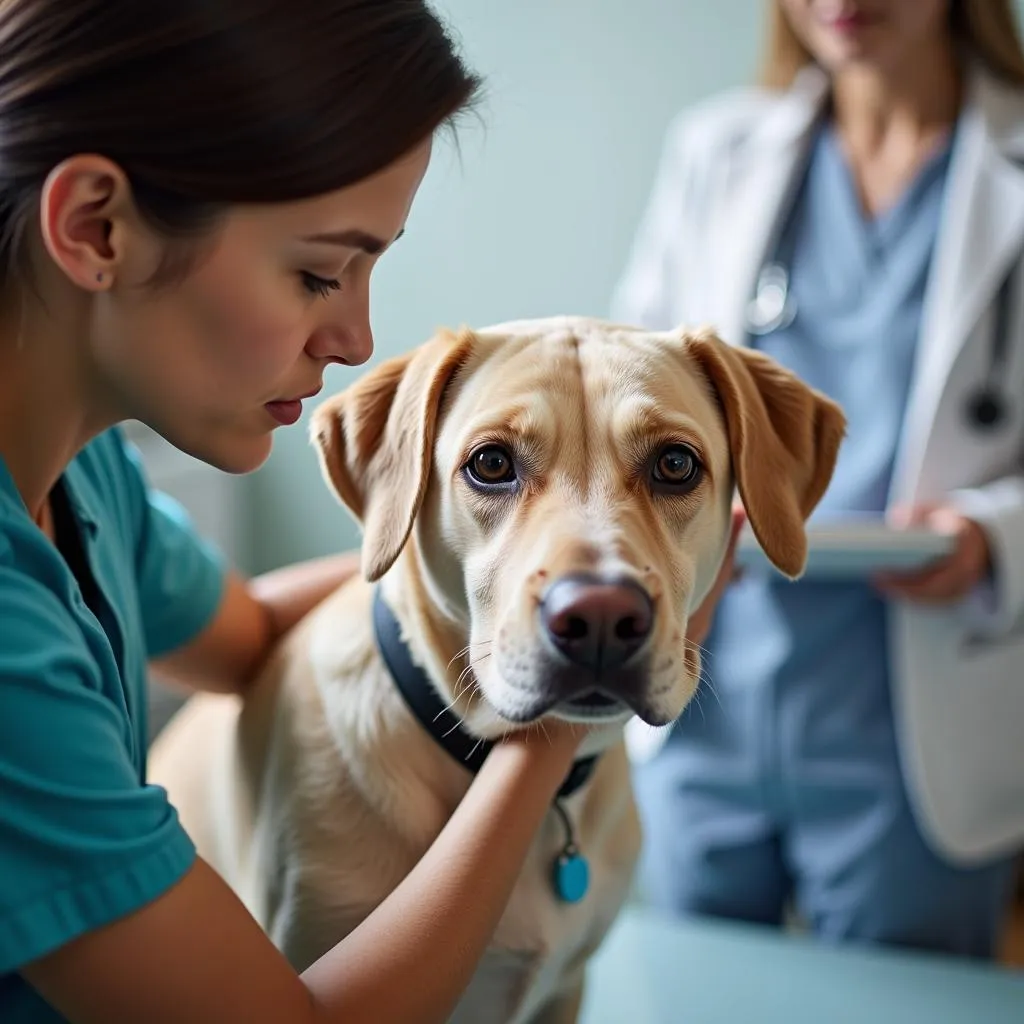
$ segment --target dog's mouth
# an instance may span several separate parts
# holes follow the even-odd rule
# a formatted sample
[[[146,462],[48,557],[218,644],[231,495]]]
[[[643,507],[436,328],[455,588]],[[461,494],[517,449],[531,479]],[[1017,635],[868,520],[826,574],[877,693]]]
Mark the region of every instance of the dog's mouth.
[[[627,710],[627,706],[623,700],[611,696],[594,688],[568,700],[562,701],[559,708],[571,718],[583,718],[590,721],[595,721],[618,718]]]
[[[566,697],[557,694],[558,686],[553,691],[535,693],[533,700],[512,709],[501,709],[499,713],[509,721],[524,723],[538,720],[545,715],[553,713],[561,717],[574,720],[595,722],[619,718],[630,711],[630,702],[593,687]]]
[[[621,705],[622,701],[606,695],[597,690],[591,690],[567,702],[573,706],[598,709]]]

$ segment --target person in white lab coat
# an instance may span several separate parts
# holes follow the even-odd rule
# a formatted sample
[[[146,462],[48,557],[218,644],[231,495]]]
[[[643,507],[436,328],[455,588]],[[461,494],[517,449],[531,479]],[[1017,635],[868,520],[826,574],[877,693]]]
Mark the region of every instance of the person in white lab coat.
[[[791,902],[821,938],[908,945],[978,957],[993,956],[1024,831],[1024,58],[1009,0],[779,0],[774,5],[764,86],[715,97],[680,116],[669,132],[657,180],[612,307],[615,318],[657,328],[710,322],[730,343],[757,345],[843,404],[851,423],[834,480],[816,515],[858,511],[929,522],[957,533],[954,554],[916,575],[839,584],[747,574],[726,591],[709,638],[705,688],[652,756],[636,758],[636,782],[646,836],[640,883],[651,902],[674,911],[779,923]]]

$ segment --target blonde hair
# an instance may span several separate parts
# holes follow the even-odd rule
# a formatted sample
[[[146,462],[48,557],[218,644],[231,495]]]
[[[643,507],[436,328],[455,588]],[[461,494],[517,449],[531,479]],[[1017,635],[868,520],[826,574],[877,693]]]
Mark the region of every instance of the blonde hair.
[[[961,48],[979,60],[990,73],[1010,84],[1024,88],[1024,49],[1011,0],[951,0],[950,28],[954,38]],[[813,62],[813,57],[793,31],[779,1],[772,0],[769,29],[760,78],[763,85],[776,89],[788,89],[796,75],[803,67]]]

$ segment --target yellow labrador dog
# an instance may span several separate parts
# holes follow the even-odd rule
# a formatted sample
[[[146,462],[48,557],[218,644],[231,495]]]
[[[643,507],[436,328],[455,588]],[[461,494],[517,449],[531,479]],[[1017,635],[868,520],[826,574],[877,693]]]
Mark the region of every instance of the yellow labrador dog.
[[[761,354],[729,347],[709,332],[650,332],[588,319],[553,318],[439,335],[408,355],[386,361],[315,411],[313,433],[325,478],[363,527],[363,577],[343,586],[294,630],[244,706],[230,697],[196,696],[164,732],[153,753],[151,778],[167,787],[200,851],[234,888],[297,969],[303,969],[354,928],[399,882],[426,850],[465,792],[487,741],[551,715],[594,722],[588,744],[535,844],[489,950],[454,1017],[467,1024],[573,1021],[579,1008],[583,969],[627,897],[640,840],[621,732],[631,715],[656,726],[676,719],[695,691],[701,666],[698,651],[685,640],[688,616],[712,586],[727,545],[736,486],[755,534],[775,566],[795,578],[807,557],[804,524],[830,481],[845,425],[840,409]]]

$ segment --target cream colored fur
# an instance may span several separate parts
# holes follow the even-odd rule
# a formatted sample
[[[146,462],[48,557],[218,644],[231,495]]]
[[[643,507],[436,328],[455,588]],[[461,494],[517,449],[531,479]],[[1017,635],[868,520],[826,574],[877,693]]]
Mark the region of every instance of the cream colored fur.
[[[839,409],[761,355],[729,348],[709,332],[646,332],[586,319],[556,318],[439,335],[408,355],[383,363],[316,411],[312,428],[325,477],[363,526],[364,576],[343,586],[288,636],[247,700],[202,695],[192,699],[159,739],[152,756],[151,780],[166,786],[200,852],[228,881],[296,967],[304,968],[353,929],[399,882],[432,843],[471,779],[411,717],[383,665],[373,640],[370,582],[378,579],[416,657],[473,734],[493,738],[516,726],[547,690],[553,655],[539,634],[537,606],[546,586],[568,572],[592,571],[627,577],[645,586],[657,609],[641,687],[595,725],[586,749],[604,751],[591,781],[565,803],[592,871],[590,892],[575,906],[557,901],[549,873],[564,836],[555,813],[544,823],[494,939],[454,1019],[469,1024],[575,1021],[585,968],[626,898],[641,841],[622,740],[623,723],[634,713],[653,725],[671,722],[693,696],[700,669],[698,651],[685,641],[687,618],[714,582],[727,542],[734,489],[738,486],[757,536],[776,565],[793,577],[802,570],[806,549],[803,524],[831,477],[844,425]],[[481,444],[501,442],[515,455],[522,481],[514,497],[480,494],[467,484],[462,467]],[[660,445],[683,441],[699,454],[705,468],[701,483],[687,494],[654,493],[649,472]],[[561,702],[548,712],[574,718],[586,713]]]

